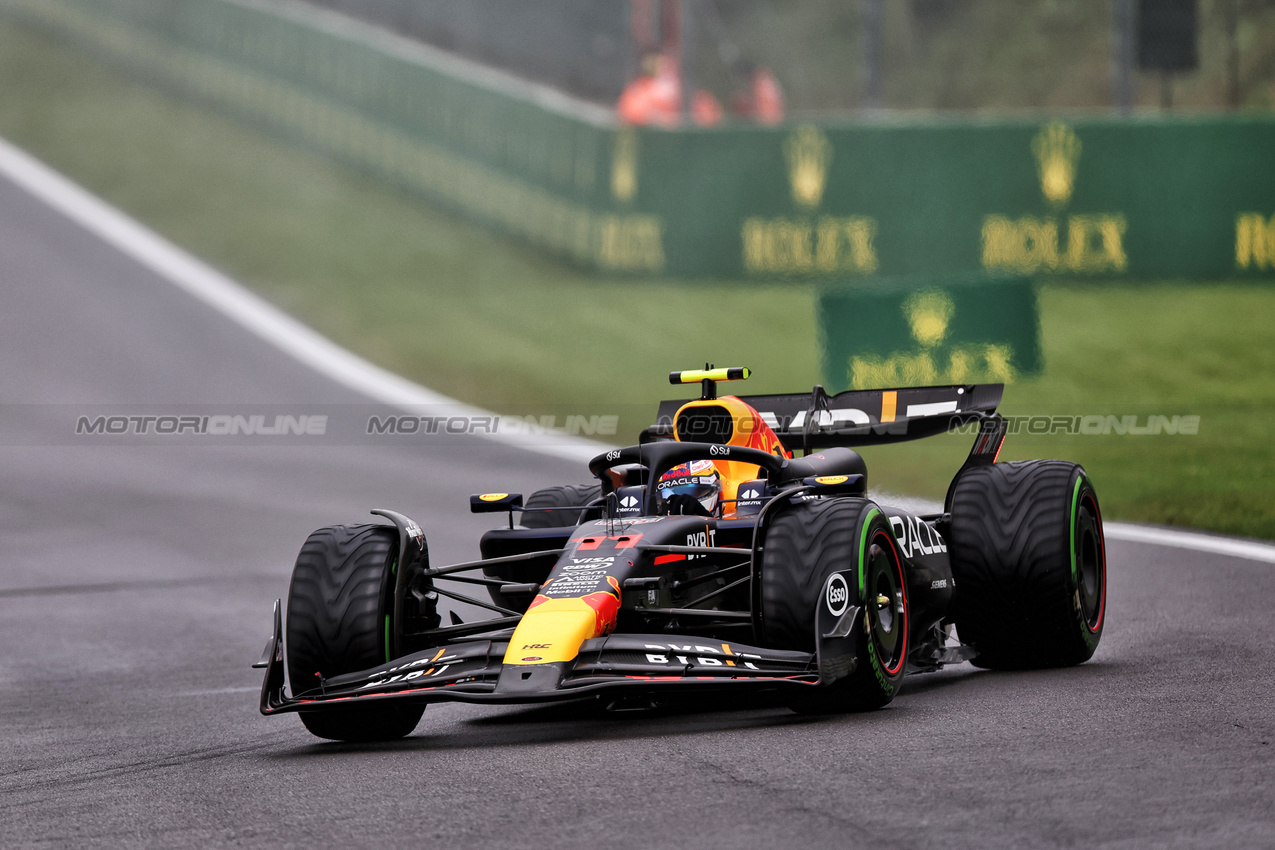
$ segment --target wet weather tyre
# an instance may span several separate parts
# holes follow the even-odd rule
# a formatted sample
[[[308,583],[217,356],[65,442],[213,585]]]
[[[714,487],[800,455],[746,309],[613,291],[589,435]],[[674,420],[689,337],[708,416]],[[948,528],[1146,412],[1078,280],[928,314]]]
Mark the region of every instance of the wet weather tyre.
[[[600,483],[590,485],[566,485],[547,488],[535,492],[525,500],[520,522],[524,527],[533,528],[568,527],[577,525],[582,515],[581,507],[587,505],[601,497]]]
[[[289,590],[287,610],[286,645],[290,683],[294,696],[316,688],[322,679],[373,667],[388,661],[395,574],[399,545],[396,529],[380,525],[343,525],[321,528],[310,535],[297,558]],[[397,739],[411,733],[421,718],[424,706],[416,705],[382,704],[299,713],[307,729],[318,737],[344,741],[375,741]]]
[[[872,501],[852,497],[802,503],[782,512],[766,529],[761,568],[761,618],[765,644],[775,648],[814,652],[816,645],[817,606],[846,610],[846,602],[832,595],[837,586],[832,573],[841,573],[840,591],[848,594],[848,605],[861,608],[856,623],[854,668],[848,675],[815,689],[789,705],[801,713],[834,713],[877,709],[889,703],[898,692],[905,671],[910,627],[902,562],[886,517]]]
[[[955,585],[952,614],[960,639],[976,649],[975,665],[998,670],[1069,666],[1089,660],[1098,646],[1104,625],[1106,594],[1105,545],[1097,496],[1084,470],[1074,463],[1052,460],[1002,463],[966,471],[954,486],[948,545]]]

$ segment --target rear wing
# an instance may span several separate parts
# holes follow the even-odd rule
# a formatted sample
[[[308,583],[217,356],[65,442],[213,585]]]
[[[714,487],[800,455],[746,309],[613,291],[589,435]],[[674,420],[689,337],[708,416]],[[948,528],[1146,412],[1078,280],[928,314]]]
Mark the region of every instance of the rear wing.
[[[864,446],[898,442],[942,434],[961,426],[979,421],[993,414],[1001,402],[1004,385],[999,383],[847,391],[829,397],[819,385],[811,393],[772,395],[738,396],[755,409],[789,451],[801,449],[807,452],[838,446]],[[676,413],[688,400],[661,401],[655,426],[647,430],[652,435],[673,435]],[[707,415],[708,408],[700,407],[691,411],[697,415]]]

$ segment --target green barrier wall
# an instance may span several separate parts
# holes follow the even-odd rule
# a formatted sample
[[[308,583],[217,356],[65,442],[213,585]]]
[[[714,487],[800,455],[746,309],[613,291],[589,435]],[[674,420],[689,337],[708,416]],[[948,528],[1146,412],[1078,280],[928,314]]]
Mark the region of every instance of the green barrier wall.
[[[610,162],[616,134],[608,111],[574,102],[553,93],[303,4],[204,0],[0,0],[0,10],[66,37],[161,84],[239,114],[305,144],[387,178],[561,256],[606,270],[659,272],[664,266],[657,220],[649,214],[611,210]]]
[[[1053,275],[1152,278],[1269,277],[1275,270],[1275,119],[1213,115],[1199,118],[893,122],[665,131],[615,128],[611,113],[304,4],[279,0],[0,0],[0,10],[56,31],[155,80],[229,109],[578,263],[603,270],[693,276],[826,278],[841,283],[908,278],[930,282],[977,276]]]

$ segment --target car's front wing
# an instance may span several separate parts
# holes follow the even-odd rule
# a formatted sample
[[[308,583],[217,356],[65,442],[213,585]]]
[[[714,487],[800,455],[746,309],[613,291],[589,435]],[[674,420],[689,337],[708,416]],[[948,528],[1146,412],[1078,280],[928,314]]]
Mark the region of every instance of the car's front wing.
[[[691,636],[619,634],[586,640],[575,660],[557,663],[504,665],[508,639],[475,639],[417,652],[379,666],[310,683],[290,683],[295,696],[286,691],[280,603],[275,604],[273,636],[258,666],[267,668],[259,703],[262,714],[319,710],[387,700],[422,702],[528,703],[575,700],[602,695],[635,696],[651,692],[678,693],[726,689],[799,690],[824,685],[854,670],[852,627],[857,611],[852,608],[832,632],[818,636],[816,652],[784,651]]]

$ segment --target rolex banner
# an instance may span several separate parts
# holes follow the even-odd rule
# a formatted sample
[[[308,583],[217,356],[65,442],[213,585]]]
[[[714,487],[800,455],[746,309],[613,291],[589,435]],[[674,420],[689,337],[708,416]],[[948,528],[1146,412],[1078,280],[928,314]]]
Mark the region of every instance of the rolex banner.
[[[1275,276],[1275,120],[1212,115],[1206,118],[1132,120],[1102,117],[1059,120],[821,126],[810,124],[767,130],[640,134],[628,207],[659,218],[667,272],[755,278],[827,279],[868,284],[876,280],[981,276],[1220,279]]]
[[[1008,381],[1040,372],[1042,365],[1037,304],[1033,283],[1025,277],[985,282],[923,287],[874,285],[826,290],[819,299],[819,320],[824,352],[823,374],[830,390]]]

